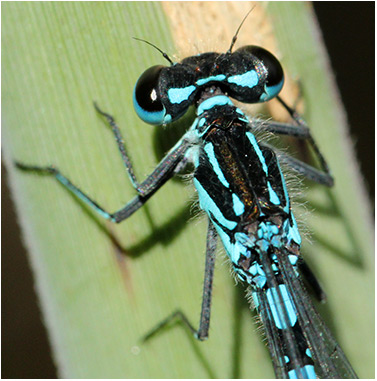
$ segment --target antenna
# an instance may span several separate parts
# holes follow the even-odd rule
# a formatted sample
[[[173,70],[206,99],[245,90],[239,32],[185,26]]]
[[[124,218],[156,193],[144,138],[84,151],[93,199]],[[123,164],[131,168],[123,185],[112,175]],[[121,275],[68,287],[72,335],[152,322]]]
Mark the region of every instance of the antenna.
[[[227,52],[227,53],[231,53],[232,51],[232,49],[237,39],[238,34],[247,17],[248,17],[251,12],[255,7],[257,5],[254,5],[248,12],[245,17],[244,17],[237,30],[235,34],[232,39],[231,44]]]
[[[145,43],[153,47],[160,52],[165,59],[172,65],[174,64],[173,62],[167,54],[155,45],[151,43],[150,42],[139,38],[133,37],[132,38],[138,41],[144,42]]]

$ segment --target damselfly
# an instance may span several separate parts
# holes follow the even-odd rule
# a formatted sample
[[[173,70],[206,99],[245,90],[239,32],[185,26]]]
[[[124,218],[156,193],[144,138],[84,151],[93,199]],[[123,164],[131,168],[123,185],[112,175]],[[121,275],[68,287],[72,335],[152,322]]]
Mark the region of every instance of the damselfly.
[[[321,288],[300,254],[301,237],[295,220],[280,163],[284,164],[315,182],[332,187],[333,181],[327,165],[303,119],[278,96],[284,82],[283,70],[277,59],[265,49],[255,46],[244,46],[233,52],[238,30],[226,54],[206,53],[186,58],[179,63],[173,63],[167,55],[157,48],[169,62],[170,66],[152,66],[141,75],[134,89],[134,107],[140,118],[150,124],[167,124],[180,118],[191,105],[195,105],[197,115],[194,123],[143,182],[137,180],[118,127],[113,117],[95,105],[97,112],[106,118],[111,126],[121,155],[137,195],[121,209],[110,214],[77,187],[54,166],[42,167],[17,163],[18,168],[51,174],[70,191],[104,217],[116,224],[126,219],[139,209],[161,186],[190,163],[195,167],[193,179],[201,207],[209,216],[203,298],[199,329],[195,330],[182,313],[177,313],[200,341],[208,338],[214,264],[217,238],[221,239],[237,278],[250,286],[250,294],[263,323],[275,371],[277,378],[356,378],[356,375],[340,347],[316,311],[303,285],[302,277],[306,280],[319,298],[323,295]],[[321,166],[319,170],[294,158],[263,141],[259,141],[254,134],[258,131],[291,136],[309,142]],[[292,117],[292,124],[250,119],[230,101],[230,97],[245,103],[257,103],[276,98]]]

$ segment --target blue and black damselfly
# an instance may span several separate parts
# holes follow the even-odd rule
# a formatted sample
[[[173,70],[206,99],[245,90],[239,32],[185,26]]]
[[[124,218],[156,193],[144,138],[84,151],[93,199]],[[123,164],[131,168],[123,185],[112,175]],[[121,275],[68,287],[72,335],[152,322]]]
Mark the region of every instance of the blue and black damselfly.
[[[199,340],[208,338],[214,264],[217,239],[220,238],[232,264],[236,277],[250,286],[250,295],[263,323],[275,371],[277,378],[356,378],[356,375],[340,347],[316,311],[303,285],[304,278],[319,299],[323,297],[323,293],[315,277],[300,255],[301,237],[291,209],[291,204],[280,164],[288,166],[307,178],[327,186],[333,186],[333,181],[327,165],[303,119],[278,96],[284,82],[282,66],[273,55],[261,47],[245,46],[233,52],[237,32],[226,54],[206,53],[186,58],[179,63],[174,63],[162,52],[171,65],[150,67],[140,76],[134,91],[134,107],[140,118],[150,124],[166,124],[180,118],[191,105],[195,105],[197,116],[190,128],[142,183],[137,180],[118,127],[113,117],[95,105],[97,112],[106,118],[112,128],[117,144],[131,181],[138,194],[121,209],[113,213],[106,211],[77,187],[54,166],[44,167],[16,163],[19,168],[52,175],[70,191],[104,217],[113,222],[119,223],[133,214],[166,182],[190,163],[195,167],[193,179],[201,207],[209,216],[203,298],[199,329],[195,329],[181,312],[175,313],[159,326],[163,325],[174,316],[181,318]],[[260,131],[291,136],[309,143],[318,159],[322,170],[316,169],[256,138],[255,133]],[[292,124],[250,119],[230,101],[230,97],[245,103],[257,103],[276,98],[292,117]]]

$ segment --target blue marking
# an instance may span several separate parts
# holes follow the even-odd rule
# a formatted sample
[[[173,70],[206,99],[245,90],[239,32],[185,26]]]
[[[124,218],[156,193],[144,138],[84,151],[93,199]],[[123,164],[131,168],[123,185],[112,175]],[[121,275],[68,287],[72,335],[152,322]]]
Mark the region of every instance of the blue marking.
[[[250,248],[254,246],[255,238],[253,237],[249,237],[247,234],[238,232],[236,233],[235,234],[235,240],[239,242],[241,244],[245,246]]]
[[[259,159],[262,165],[262,168],[266,175],[267,177],[268,173],[268,169],[266,164],[265,159],[258,145],[255,137],[250,131],[246,132],[246,136],[247,136],[254,149],[254,150],[258,156]]]
[[[288,220],[285,221],[284,224],[285,229],[287,238],[289,239],[287,240],[292,240],[298,244],[299,246],[301,243],[301,238],[297,225],[296,221],[293,214],[291,214],[292,222],[293,222],[293,226],[290,225]]]
[[[290,370],[288,373],[289,379],[298,379],[297,371],[295,370]]]
[[[317,378],[315,373],[314,371],[314,367],[311,365],[305,365],[305,366],[296,370],[297,369],[294,369],[288,372],[289,378],[292,379],[297,379],[301,378],[310,379],[315,379]],[[300,376],[299,378],[298,374],[299,372]]]
[[[169,88],[167,92],[169,100],[172,104],[179,104],[183,102],[188,100],[191,94],[195,91],[196,87],[193,85],[192,85],[182,88]]]
[[[288,356],[285,355],[284,358],[285,362],[288,363],[290,361]]]
[[[207,156],[214,170],[220,181],[225,187],[229,188],[229,184],[227,180],[225,178],[220,167],[215,155],[214,148],[212,143],[208,143],[204,146],[204,150],[207,154]]]
[[[278,329],[288,329],[284,317],[284,308],[288,317],[288,322],[290,326],[294,326],[297,320],[296,311],[292,300],[287,290],[285,285],[281,284],[279,287],[282,299],[284,305],[280,305],[280,299],[277,290],[274,288],[269,288],[266,292],[266,296],[269,303],[275,324]]]
[[[254,263],[254,264],[250,266],[249,271],[253,276],[257,275],[259,268],[258,270],[259,265],[256,263]]]
[[[234,211],[237,216],[239,216],[243,214],[245,210],[245,206],[244,205],[241,201],[239,197],[234,193],[233,192],[232,197]]]
[[[307,348],[305,352],[308,357],[312,358],[312,356],[311,352],[309,348]]]
[[[265,273],[261,265],[257,264],[257,273],[262,276],[265,277]]]
[[[258,293],[257,293],[254,291],[252,291],[252,299],[254,303],[254,307],[257,309],[258,309],[260,304],[259,302]]]
[[[255,287],[261,289],[265,286],[267,279],[265,273],[262,268],[258,263],[254,262],[253,263],[249,268],[249,272],[252,276],[252,277],[249,282],[251,284]],[[257,297],[255,300],[254,298],[254,303],[259,306],[259,301]],[[258,294],[253,292],[253,296]]]
[[[199,115],[212,108],[215,106],[230,105],[232,106],[233,104],[229,98],[227,96],[223,95],[219,95],[212,97],[205,100],[198,106],[197,113]]]
[[[269,226],[272,234],[275,235],[279,233],[279,230],[278,225],[277,227],[274,223],[273,225],[271,222]]]
[[[271,267],[273,271],[278,272],[278,268],[276,264],[271,264]]]
[[[297,369],[290,370],[288,373],[289,378],[292,379],[304,378],[307,379],[317,379],[314,369],[314,366],[310,365],[305,365],[305,366],[301,368],[296,370]],[[300,373],[300,377],[298,377],[298,372]]]
[[[227,78],[228,83],[233,83],[239,86],[244,87],[252,88],[256,86],[258,84],[259,80],[258,75],[255,70],[251,70],[245,73],[231,76]]]
[[[307,372],[308,378],[309,379],[317,379],[317,378],[314,367],[313,365],[307,365],[304,367]]]
[[[245,115],[241,109],[237,107],[236,110],[237,113],[240,114],[240,117],[245,117]],[[247,124],[249,121],[250,120],[247,120]]]
[[[268,221],[266,222],[261,222],[259,223],[257,232],[258,238],[262,238],[266,240],[270,240],[276,235],[279,233],[279,227],[274,224]]]
[[[260,101],[263,102],[270,100],[274,98],[278,95],[282,88],[284,83],[284,78],[280,83],[274,86],[268,86],[266,85],[264,89],[264,93],[260,96]]]
[[[246,257],[250,257],[250,252],[247,247],[243,245],[238,241],[236,240],[234,244],[233,246],[232,244],[232,251],[229,252],[229,255],[232,261],[232,262],[237,263],[240,258],[241,254],[242,255]]]
[[[248,124],[250,123],[249,119],[247,117],[242,111],[241,109],[237,108],[236,109],[236,110],[239,115],[239,120],[244,122]]]
[[[232,257],[232,261],[234,259],[238,260],[241,254],[248,258],[250,257],[250,252],[247,247],[241,244],[240,242],[236,240],[234,245],[234,249]],[[237,253],[237,255],[235,255],[233,254]]]
[[[265,239],[262,239],[257,242],[257,246],[258,246],[261,252],[267,252],[270,246],[270,242],[269,241]]]
[[[298,256],[296,255],[291,255],[293,254],[289,255],[288,254],[288,258],[290,262],[293,266],[295,266],[298,260]]]
[[[271,245],[276,248],[280,249],[282,246],[282,238],[281,234],[277,234],[279,235],[274,235],[271,240]]]
[[[264,275],[257,275],[259,276],[255,276],[252,281],[255,285],[258,288],[262,289],[265,285],[267,281],[266,276]]]
[[[202,126],[206,123],[206,119],[203,117],[204,118],[200,118],[198,123],[198,127],[204,127]]]
[[[279,198],[276,193],[273,189],[269,181],[268,180],[267,185],[269,193],[270,200],[272,204],[279,205],[280,203],[280,202]]]
[[[201,86],[210,82],[221,82],[227,77],[223,74],[219,74],[219,75],[207,77],[207,78],[200,79],[195,83],[199,86]]]
[[[213,223],[220,238],[224,246],[225,250],[229,253],[233,253],[234,251],[234,245],[230,242],[230,238],[229,235],[224,232],[219,225],[214,222]]]
[[[202,186],[199,181],[194,178],[194,184],[198,192],[199,199],[201,208],[207,212],[208,214],[212,213],[219,223],[229,230],[233,230],[237,226],[237,222],[227,220],[223,215],[221,211]]]

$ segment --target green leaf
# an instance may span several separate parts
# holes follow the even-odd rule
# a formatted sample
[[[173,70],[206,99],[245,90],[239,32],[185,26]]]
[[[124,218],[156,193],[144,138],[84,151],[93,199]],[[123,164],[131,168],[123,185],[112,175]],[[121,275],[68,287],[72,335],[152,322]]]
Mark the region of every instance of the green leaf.
[[[256,332],[255,315],[250,313],[241,287],[235,287],[227,264],[221,255],[216,268],[210,339],[205,343],[196,342],[182,326],[171,326],[145,344],[140,344],[141,337],[179,306],[195,324],[199,317],[207,224],[205,218],[191,218],[189,201],[196,192],[180,180],[170,181],[143,209],[119,226],[103,221],[52,179],[15,170],[12,159],[35,165],[53,164],[109,211],[116,211],[136,194],[128,179],[111,133],[93,109],[93,100],[115,117],[123,133],[140,180],[150,172],[189,121],[166,128],[147,126],[136,117],[132,105],[132,89],[139,75],[150,65],[167,64],[158,51],[130,38],[134,36],[151,41],[174,58],[174,43],[178,48],[180,57],[210,50],[226,51],[240,22],[249,9],[249,3],[66,2],[2,3],[3,81],[3,148],[26,245],[29,250],[37,288],[56,363],[61,377],[71,378],[204,378],[273,377],[272,365],[265,345]],[[305,221],[313,234],[313,244],[303,248],[318,274],[328,295],[326,318],[360,377],[372,377],[374,345],[371,339],[374,317],[372,247],[370,211],[345,127],[346,122],[308,4],[276,2],[266,8],[258,3],[241,30],[237,46],[253,43],[275,48],[289,76],[303,80],[306,117],[334,173],[337,185],[329,192],[318,187],[309,188],[308,197],[318,211]]]

